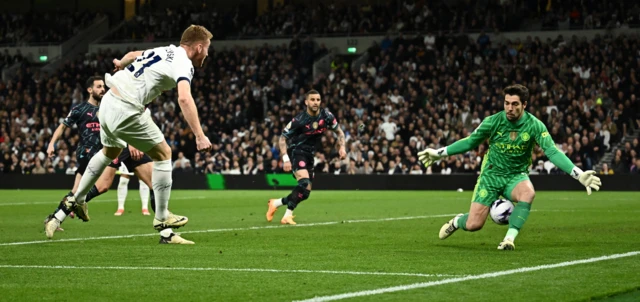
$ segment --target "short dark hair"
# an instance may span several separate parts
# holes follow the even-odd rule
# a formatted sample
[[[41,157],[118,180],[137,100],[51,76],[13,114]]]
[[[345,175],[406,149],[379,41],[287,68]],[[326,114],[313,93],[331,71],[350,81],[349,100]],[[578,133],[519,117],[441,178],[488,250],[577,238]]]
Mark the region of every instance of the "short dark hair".
[[[94,84],[95,81],[104,81],[104,79],[100,76],[93,76],[89,77],[86,83],[86,88],[92,88]]]
[[[505,95],[517,95],[522,103],[526,103],[528,101],[529,97],[529,92],[528,88],[523,85],[519,84],[515,84],[505,88],[503,92],[504,92]]]
[[[313,89],[309,91],[306,94],[305,99],[307,99],[310,97],[308,96],[312,94],[316,94],[320,95],[320,93],[316,90]]]

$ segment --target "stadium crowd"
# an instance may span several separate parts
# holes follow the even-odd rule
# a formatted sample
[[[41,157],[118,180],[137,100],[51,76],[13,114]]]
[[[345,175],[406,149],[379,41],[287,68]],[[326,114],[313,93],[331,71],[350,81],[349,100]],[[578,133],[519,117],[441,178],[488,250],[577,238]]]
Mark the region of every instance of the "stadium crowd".
[[[212,53],[204,69],[197,70],[192,85],[193,93],[205,131],[215,145],[214,151],[197,153],[193,136],[179,112],[174,91],[167,92],[150,105],[153,117],[164,133],[173,151],[175,173],[251,174],[280,172],[282,164],[277,142],[281,130],[297,112],[304,110],[304,94],[312,87],[321,92],[325,106],[335,114],[347,136],[347,159],[339,161],[335,147],[336,137],[329,131],[317,147],[315,171],[319,173],[386,174],[477,173],[487,148],[485,144],[466,154],[448,158],[426,168],[417,163],[417,152],[428,146],[440,147],[467,136],[485,117],[502,109],[501,88],[515,82],[525,84],[532,92],[526,108],[547,125],[559,148],[583,169],[591,169],[609,149],[634,127],[640,126],[640,105],[636,71],[640,60],[637,37],[596,37],[592,42],[570,36],[544,41],[534,37],[522,41],[492,40],[487,37],[473,41],[466,36],[425,36],[410,38],[402,36],[384,41],[368,50],[371,59],[356,71],[340,66],[313,81],[309,73],[315,54],[312,40],[295,40],[287,47],[263,47],[248,49],[218,50]],[[0,170],[4,173],[73,173],[76,168],[74,152],[79,138],[75,129],[68,128],[56,148],[57,155],[49,160],[44,153],[52,133],[74,104],[84,101],[87,96],[83,84],[87,77],[112,70],[111,60],[124,54],[106,50],[100,53],[83,56],[65,64],[60,71],[50,75],[31,68],[25,64],[14,79],[0,84]],[[636,140],[621,150],[609,169],[617,173],[639,173],[640,147]],[[562,173],[547,165],[542,151],[536,148],[531,169],[533,173]]]
[[[640,24],[640,6],[634,2],[597,0],[589,1],[559,1],[519,0],[502,1],[488,0],[460,1],[433,1],[396,0],[375,4],[351,4],[339,2],[322,2],[314,3],[302,1],[277,5],[257,17],[240,4],[236,8],[223,10],[204,1],[190,1],[174,7],[156,7],[153,2],[148,2],[141,12],[107,37],[107,40],[134,40],[147,42],[169,40],[179,35],[178,30],[192,23],[201,24],[214,30],[214,36],[217,40],[228,38],[274,38],[301,35],[361,35],[392,32],[441,32],[446,33],[469,32],[502,32],[522,30],[528,25],[540,24],[544,30],[613,28]]]
[[[17,46],[37,44],[60,44],[78,33],[96,20],[99,14],[88,12],[69,12],[59,11],[57,12],[47,12],[11,13],[4,13],[0,14],[0,45],[6,45]]]

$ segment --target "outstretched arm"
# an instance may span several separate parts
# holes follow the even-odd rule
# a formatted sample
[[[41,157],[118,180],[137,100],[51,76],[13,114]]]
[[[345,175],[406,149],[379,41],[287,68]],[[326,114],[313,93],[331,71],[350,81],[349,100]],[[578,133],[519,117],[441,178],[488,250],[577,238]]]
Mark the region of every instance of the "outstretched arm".
[[[489,118],[484,119],[480,125],[467,137],[463,139],[459,140],[444,148],[438,149],[438,155],[445,156],[459,154],[467,152],[474,149],[484,142],[491,136],[491,132],[493,121],[491,117],[487,117]]]
[[[467,152],[477,147],[478,146],[491,136],[492,122],[493,122],[492,117],[487,117],[482,122],[474,131],[471,135],[452,144],[446,147],[443,147],[439,149],[428,148],[418,153],[419,160],[422,162],[425,167],[429,167],[433,162],[443,157]]]
[[[592,193],[591,189],[599,190],[601,183],[599,177],[595,176],[595,171],[591,170],[587,171],[582,171],[578,166],[577,168],[568,157],[558,149],[549,134],[545,125],[540,122],[539,128],[535,136],[536,141],[543,150],[545,154],[553,164],[566,173],[570,175],[575,179],[579,180],[586,188],[588,195]]]

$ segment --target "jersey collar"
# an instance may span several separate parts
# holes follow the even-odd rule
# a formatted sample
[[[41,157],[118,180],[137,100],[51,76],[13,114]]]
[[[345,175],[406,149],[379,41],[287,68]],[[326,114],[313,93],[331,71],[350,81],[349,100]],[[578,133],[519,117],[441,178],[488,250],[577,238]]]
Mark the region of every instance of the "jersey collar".
[[[524,112],[523,113],[520,119],[514,122],[512,122],[508,120],[506,115],[506,111],[503,111],[503,115],[506,120],[512,125],[518,127],[524,124],[528,121],[528,115],[526,111]]]

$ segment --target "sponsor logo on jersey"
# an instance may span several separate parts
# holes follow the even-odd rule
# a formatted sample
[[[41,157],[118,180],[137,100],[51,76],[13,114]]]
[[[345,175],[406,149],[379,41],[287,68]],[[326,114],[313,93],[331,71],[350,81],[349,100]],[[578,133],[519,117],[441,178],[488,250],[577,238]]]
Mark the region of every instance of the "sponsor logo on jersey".
[[[312,126],[314,130],[318,128],[318,124],[319,126],[318,122],[314,122]]]

